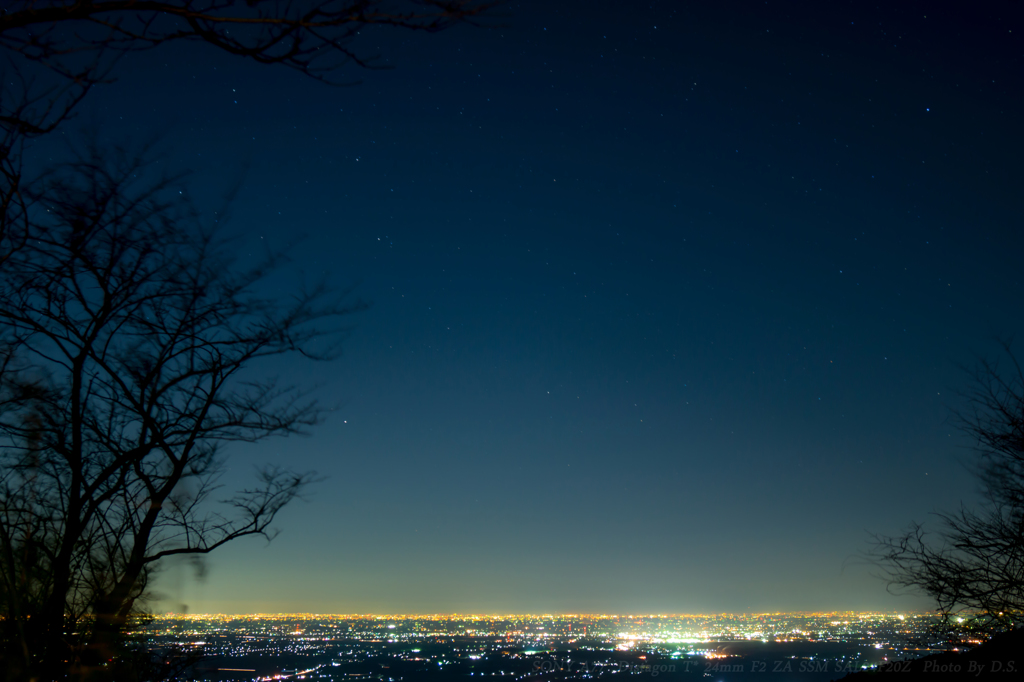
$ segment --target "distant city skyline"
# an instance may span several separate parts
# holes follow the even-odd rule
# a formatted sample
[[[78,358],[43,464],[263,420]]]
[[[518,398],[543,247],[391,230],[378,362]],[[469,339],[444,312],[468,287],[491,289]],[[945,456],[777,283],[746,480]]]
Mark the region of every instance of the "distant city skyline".
[[[523,677],[558,672],[562,679],[587,679],[626,672],[646,674],[759,672],[768,674],[817,673],[826,682],[828,673],[847,673],[870,668],[885,662],[929,653],[938,641],[933,631],[938,618],[933,615],[843,613],[620,617],[587,615],[479,617],[463,616],[413,617],[306,616],[157,618],[140,626],[150,647],[200,653],[193,675],[205,680],[237,676],[269,680],[292,674],[314,674],[326,680],[381,674],[391,679],[421,680],[442,672],[449,678],[481,675]]]
[[[840,615],[844,614],[857,615],[935,615],[935,611],[891,610],[893,611],[753,611],[741,613],[728,612],[714,613],[327,613],[287,613],[283,612],[263,613],[176,613],[172,611],[161,613],[159,617],[182,617],[182,619],[204,619],[204,617],[252,617],[252,619],[290,619],[290,617],[307,617],[311,619],[318,617],[358,617],[362,619],[425,619],[429,620],[456,619],[504,620],[511,619],[543,619],[543,617],[559,617],[559,619],[571,619],[571,617],[602,617],[602,619],[644,619],[644,617],[696,617],[770,615]]]

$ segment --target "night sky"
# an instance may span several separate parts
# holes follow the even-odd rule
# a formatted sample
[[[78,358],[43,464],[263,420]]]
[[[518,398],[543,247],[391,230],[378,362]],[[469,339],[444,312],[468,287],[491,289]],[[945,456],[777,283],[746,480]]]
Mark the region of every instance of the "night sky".
[[[327,477],[279,517],[275,541],[246,538],[213,554],[202,580],[186,564],[168,564],[158,582],[158,611],[399,613],[690,612],[929,608],[927,598],[894,597],[858,558],[872,533],[894,533],[934,511],[977,500],[968,445],[949,422],[967,378],[958,366],[999,351],[995,339],[1024,333],[1021,110],[1024,24],[1019,6],[988,3],[864,3],[535,1],[503,4],[480,27],[460,26],[435,35],[368,29],[354,47],[392,69],[342,71],[353,86],[330,87],[287,69],[253,64],[196,43],[167,46],[123,60],[114,83],[95,90],[65,130],[97,123],[110,139],[153,140],[172,167],[191,169],[193,196],[209,217],[235,181],[242,181],[229,225],[250,249],[294,242],[288,281],[325,274],[373,305],[351,323],[343,357],[332,364],[259,368],[319,386],[318,397],[338,409],[311,436],[233,447],[225,487],[244,486],[257,462],[275,461]]]

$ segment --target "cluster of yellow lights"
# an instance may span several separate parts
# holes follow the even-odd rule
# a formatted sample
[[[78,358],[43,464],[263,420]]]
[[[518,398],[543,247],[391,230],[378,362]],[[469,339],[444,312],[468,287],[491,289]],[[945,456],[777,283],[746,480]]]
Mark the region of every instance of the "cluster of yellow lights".
[[[479,614],[463,613],[375,614],[369,613],[357,614],[296,612],[292,613],[259,613],[237,614],[222,613],[194,614],[166,613],[160,618],[188,620],[247,619],[274,620],[303,619],[356,619],[389,620],[466,620],[487,621],[517,619],[548,619],[559,620],[589,618],[612,619],[693,618],[808,617],[840,616],[849,618],[892,617],[904,620],[906,616],[892,612],[856,612],[852,611],[830,612],[796,611],[788,612],[774,612],[669,613],[651,614],[577,613],[511,613]],[[835,620],[830,625],[849,624],[849,620]],[[913,616],[934,615],[933,611],[909,614]]]

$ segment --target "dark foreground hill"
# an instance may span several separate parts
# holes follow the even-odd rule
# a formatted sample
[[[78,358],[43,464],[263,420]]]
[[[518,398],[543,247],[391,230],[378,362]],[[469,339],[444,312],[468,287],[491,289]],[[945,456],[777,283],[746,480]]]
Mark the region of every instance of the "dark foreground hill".
[[[1019,629],[997,635],[984,644],[966,652],[950,652],[930,655],[919,659],[893,662],[873,670],[853,673],[841,678],[842,682],[879,682],[880,678],[896,680],[903,682],[936,682],[978,680],[1004,680],[1008,682],[1021,679],[1024,672],[1024,629]]]

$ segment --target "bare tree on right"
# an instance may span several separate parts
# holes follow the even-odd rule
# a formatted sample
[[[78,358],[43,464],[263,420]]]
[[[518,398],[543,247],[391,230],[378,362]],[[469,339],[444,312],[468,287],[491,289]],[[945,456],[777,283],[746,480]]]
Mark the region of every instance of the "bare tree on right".
[[[940,528],[929,532],[922,523],[914,523],[900,537],[877,536],[869,556],[882,568],[891,588],[922,591],[936,600],[939,612],[951,623],[962,622],[975,629],[991,633],[1024,627],[1024,372],[1009,343],[1004,341],[1000,360],[982,359],[971,372],[970,388],[965,392],[968,407],[954,416],[962,431],[976,440],[978,475],[983,487],[983,503],[979,509],[961,508],[955,512],[937,514]]]

